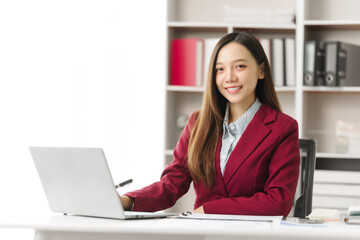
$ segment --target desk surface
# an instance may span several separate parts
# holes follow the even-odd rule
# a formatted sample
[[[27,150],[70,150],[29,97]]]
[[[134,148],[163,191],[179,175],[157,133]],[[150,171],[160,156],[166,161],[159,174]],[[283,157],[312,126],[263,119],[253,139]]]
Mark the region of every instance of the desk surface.
[[[349,225],[339,222],[334,222],[322,224],[285,224],[281,222],[276,222],[272,223],[266,222],[232,221],[180,219],[176,218],[137,220],[118,220],[73,216],[66,216],[56,215],[46,218],[34,219],[30,217],[25,217],[9,219],[0,218],[0,228],[33,229],[39,234],[46,233],[45,235],[35,239],[52,239],[49,234],[70,233],[75,234],[77,238],[82,234],[87,234],[86,236],[92,239],[115,239],[120,236],[131,236],[131,239],[166,239],[170,237],[174,237],[190,239],[240,239],[244,238],[249,239],[323,239],[360,239],[360,225]],[[107,234],[108,238],[98,237],[102,234]],[[75,237],[67,239],[77,239]]]

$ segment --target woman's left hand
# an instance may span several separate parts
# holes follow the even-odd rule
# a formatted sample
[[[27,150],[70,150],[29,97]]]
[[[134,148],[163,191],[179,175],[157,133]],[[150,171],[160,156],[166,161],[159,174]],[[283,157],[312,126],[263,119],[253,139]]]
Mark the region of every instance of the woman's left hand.
[[[205,213],[203,207],[204,206],[202,206],[198,208],[193,211],[193,213],[197,213],[204,214]]]

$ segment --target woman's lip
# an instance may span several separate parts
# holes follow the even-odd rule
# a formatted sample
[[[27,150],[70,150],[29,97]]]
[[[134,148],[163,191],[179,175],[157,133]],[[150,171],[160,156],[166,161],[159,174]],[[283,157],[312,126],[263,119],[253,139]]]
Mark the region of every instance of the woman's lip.
[[[239,86],[235,87],[231,87],[225,88],[228,93],[233,94],[239,92],[241,90],[242,86]]]

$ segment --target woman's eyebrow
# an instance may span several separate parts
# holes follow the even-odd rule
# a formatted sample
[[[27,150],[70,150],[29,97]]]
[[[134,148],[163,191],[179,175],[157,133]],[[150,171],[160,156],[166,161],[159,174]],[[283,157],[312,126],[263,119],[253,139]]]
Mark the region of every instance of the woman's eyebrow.
[[[233,60],[232,59],[231,63],[243,61],[243,62],[247,62],[247,60],[242,58],[237,59]],[[222,62],[216,62],[216,65],[224,64]]]

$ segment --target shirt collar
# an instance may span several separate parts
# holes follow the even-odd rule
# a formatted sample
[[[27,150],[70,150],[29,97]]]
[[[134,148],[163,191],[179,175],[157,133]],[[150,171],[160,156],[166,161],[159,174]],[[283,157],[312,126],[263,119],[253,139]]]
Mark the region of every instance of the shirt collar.
[[[247,126],[251,121],[254,116],[261,106],[262,104],[259,100],[257,97],[255,101],[248,110],[240,117],[237,120],[230,124],[228,124],[229,114],[229,103],[227,103],[226,111],[225,113],[223,125],[224,134],[226,134],[231,131],[235,131],[239,134],[244,131]],[[233,130],[229,129],[233,128]]]

